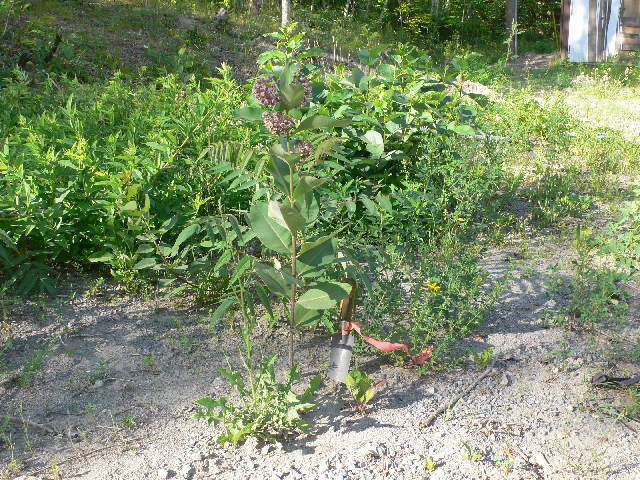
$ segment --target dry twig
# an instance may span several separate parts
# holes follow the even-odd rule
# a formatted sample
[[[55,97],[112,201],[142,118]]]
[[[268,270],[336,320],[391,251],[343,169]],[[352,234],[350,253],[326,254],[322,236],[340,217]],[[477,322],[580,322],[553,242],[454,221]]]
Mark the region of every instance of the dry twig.
[[[437,417],[456,404],[464,397],[470,393],[482,380],[489,376],[496,374],[497,370],[493,368],[487,368],[472,384],[461,393],[448,402],[442,405],[433,413],[426,419],[419,423],[421,427],[427,427],[431,425]]]

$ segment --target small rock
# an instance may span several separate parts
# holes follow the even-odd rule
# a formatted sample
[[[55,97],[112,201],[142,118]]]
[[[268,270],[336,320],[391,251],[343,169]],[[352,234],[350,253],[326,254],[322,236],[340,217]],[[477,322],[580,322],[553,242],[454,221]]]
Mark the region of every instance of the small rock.
[[[173,471],[165,469],[159,469],[156,474],[156,477],[160,480],[165,480],[170,478],[173,477],[174,473]]]
[[[429,386],[431,387],[427,387],[424,391],[425,395],[431,396],[436,394],[436,388],[433,386]]]
[[[580,357],[570,357],[568,360],[568,364],[569,368],[574,369],[578,369],[583,366],[584,362],[584,360]]]
[[[100,388],[104,386],[104,381],[102,380],[97,380],[96,382],[95,380],[94,387],[96,388]]]
[[[501,378],[500,383],[500,385],[506,387],[510,385],[511,384],[511,380],[509,375],[506,373],[504,373]]]
[[[205,459],[204,455],[201,452],[195,451],[190,454],[190,459],[195,462],[199,462]]]
[[[191,480],[194,475],[196,470],[194,466],[189,464],[186,464],[181,467],[179,471],[179,475],[183,478],[187,480]]]
[[[271,444],[267,444],[263,446],[260,452],[262,456],[268,455],[272,448],[272,446]]]
[[[362,447],[358,450],[358,455],[361,457],[380,457],[386,455],[387,450],[386,446],[380,443],[373,442],[369,442]]]
[[[250,454],[255,454],[256,451],[258,446],[258,439],[255,437],[248,437],[245,442],[241,449]]]

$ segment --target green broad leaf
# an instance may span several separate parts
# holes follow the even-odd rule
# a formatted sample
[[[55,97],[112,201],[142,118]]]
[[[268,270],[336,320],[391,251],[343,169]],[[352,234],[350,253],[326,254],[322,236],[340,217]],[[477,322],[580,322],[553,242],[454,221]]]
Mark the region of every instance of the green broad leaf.
[[[299,158],[299,153],[293,153],[289,151],[285,148],[287,146],[280,143],[275,143],[270,149],[271,158],[275,157],[289,164],[296,162]]]
[[[393,80],[397,67],[393,65],[387,64],[382,64],[377,67],[377,69],[378,73],[387,80]]]
[[[288,163],[287,163],[279,157],[272,155],[269,162],[268,167],[269,172],[272,174],[275,183],[278,188],[285,194],[289,192],[290,185],[289,184],[291,170]]]
[[[295,323],[297,326],[304,327],[309,327],[317,323],[321,320],[323,314],[321,310],[308,309],[302,306],[297,302],[294,311]]]
[[[310,381],[309,386],[305,390],[300,396],[300,401],[305,402],[305,403],[310,401],[312,397],[320,387],[322,384],[322,377],[319,375],[315,375]]]
[[[370,199],[365,197],[361,197],[361,200],[367,211],[371,216],[376,217],[380,217],[380,213],[375,203]]]
[[[170,150],[171,147],[168,145],[163,145],[156,142],[146,142],[146,145],[153,150],[158,151],[162,153],[168,154]]]
[[[272,200],[268,205],[268,216],[273,219],[280,225],[286,228],[291,232],[303,230],[306,224],[306,220],[298,210],[294,207]]]
[[[294,191],[294,200],[296,201],[300,199],[320,186],[328,181],[328,178],[318,178],[310,176],[302,176],[299,180],[297,185]]]
[[[291,234],[288,229],[280,225],[268,215],[268,204],[264,203],[259,203],[252,206],[248,215],[248,221],[257,236],[266,247],[278,253],[285,254],[289,254],[291,247]]]
[[[296,73],[297,69],[297,65],[289,63],[290,64],[285,65],[280,72],[278,80],[278,87],[280,91],[291,85]]]
[[[370,388],[365,391],[362,404],[363,403],[368,403],[373,397],[375,393],[375,389],[374,388]]]
[[[325,55],[325,51],[319,48],[311,48],[298,55],[298,58],[301,59],[311,58]]]
[[[113,259],[113,254],[104,252],[100,252],[92,255],[88,257],[88,260],[93,263],[101,263],[108,262]]]
[[[351,75],[345,78],[341,83],[357,88],[358,88],[361,82],[365,75],[363,71],[356,66],[352,71]]]
[[[336,257],[337,247],[337,240],[331,235],[321,237],[312,242],[308,242],[302,245],[298,258],[298,271],[301,276],[313,276],[323,272],[321,267],[331,264]]]
[[[173,251],[176,252],[181,245],[192,236],[200,232],[201,228],[199,224],[192,224],[183,229],[178,236],[173,246]]]
[[[280,89],[281,99],[281,103],[287,110],[291,110],[301,105],[304,98],[304,87],[301,85],[289,85],[285,87]]]
[[[393,208],[390,200],[389,197],[385,196],[380,196],[376,199],[378,200],[378,204],[387,212],[391,214],[393,213]]]
[[[209,325],[216,325],[226,314],[232,305],[234,305],[237,301],[237,297],[230,297],[225,299],[224,299],[216,309],[211,315],[209,319]]]
[[[375,157],[380,157],[384,152],[384,141],[382,135],[378,132],[374,130],[368,130],[361,138],[366,144],[366,149]]]
[[[136,251],[137,254],[147,254],[152,253],[155,249],[154,245],[148,244],[141,244]]]
[[[241,108],[234,111],[233,114],[235,117],[243,120],[253,122],[262,120],[262,114],[263,112],[261,108],[257,107],[246,106]]]
[[[258,263],[255,267],[256,273],[271,292],[278,296],[290,297],[290,285],[288,285],[282,273],[266,263]]]
[[[314,192],[308,192],[304,197],[300,199],[295,202],[296,207],[300,213],[306,220],[308,225],[314,222],[318,218],[320,207],[318,200]]]
[[[369,66],[373,65],[379,59],[379,55],[380,49],[375,49],[369,50],[367,47],[358,51],[357,55],[361,61],[365,64]]]
[[[225,405],[228,400],[226,397],[220,397],[216,399],[209,397],[204,397],[195,401],[196,403],[208,409],[213,409],[217,407],[221,407]]]
[[[474,128],[469,125],[463,124],[457,124],[452,122],[447,125],[447,128],[451,131],[460,135],[473,135],[476,133]]]
[[[0,238],[4,243],[6,247],[12,249],[13,251],[18,252],[18,246],[5,230],[1,229],[0,230]]]
[[[424,111],[420,113],[419,118],[423,121],[429,123],[433,123],[434,121],[434,119],[431,113],[427,111]]]
[[[267,312],[268,315],[272,321],[276,321],[276,317],[270,302],[268,294],[265,288],[261,285],[258,282],[255,286],[256,292],[259,300],[262,304]]]
[[[155,258],[144,258],[135,264],[133,268],[136,270],[148,269],[149,268],[154,267],[157,263]]]
[[[299,297],[298,304],[302,307],[311,310],[327,309],[336,307],[339,301],[348,296],[352,288],[350,284],[338,282],[317,282],[310,287],[304,294]]]
[[[397,123],[391,120],[390,120],[385,123],[385,127],[389,133],[393,134],[400,130],[403,127]]]
[[[232,276],[229,281],[229,285],[235,284],[238,280],[252,265],[252,257],[246,255],[234,266],[234,272]]]
[[[308,117],[301,121],[297,129],[299,131],[314,129],[320,129],[338,127],[344,127],[348,126],[352,122],[348,119],[335,119],[331,117],[324,115],[313,115]]]
[[[265,52],[264,52],[258,56],[257,61],[258,65],[263,65],[268,62],[272,60],[282,60],[286,59],[286,53],[276,50],[270,50]]]
[[[137,210],[138,206],[137,207],[137,203],[135,200],[131,200],[124,205],[119,208],[123,212],[132,212]]]

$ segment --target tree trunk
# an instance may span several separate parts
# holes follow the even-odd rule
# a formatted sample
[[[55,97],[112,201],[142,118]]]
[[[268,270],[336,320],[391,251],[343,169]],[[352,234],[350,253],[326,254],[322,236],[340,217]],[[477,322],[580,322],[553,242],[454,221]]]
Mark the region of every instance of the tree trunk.
[[[505,21],[505,25],[506,29],[507,37],[510,41],[509,47],[510,53],[517,54],[517,35],[515,32],[515,27],[517,23],[518,16],[517,9],[517,0],[506,0]]]
[[[286,27],[290,22],[290,14],[291,4],[290,0],[281,0],[281,6],[282,12],[281,23],[282,27]]]
[[[568,56],[568,52],[569,24],[570,16],[571,0],[562,0],[562,4],[560,26],[560,54],[562,59],[566,59]]]
[[[432,15],[436,15],[440,12],[439,11],[440,0],[431,0],[431,11]]]
[[[343,13],[344,17],[347,17],[355,8],[355,0],[346,0],[344,10],[343,8]]]
[[[264,0],[250,0],[250,10],[254,13],[256,13],[260,11],[262,7],[263,1]]]

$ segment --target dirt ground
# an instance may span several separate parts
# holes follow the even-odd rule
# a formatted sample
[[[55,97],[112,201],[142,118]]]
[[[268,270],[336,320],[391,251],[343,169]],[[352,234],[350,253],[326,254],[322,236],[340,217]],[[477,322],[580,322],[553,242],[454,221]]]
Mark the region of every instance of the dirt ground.
[[[411,369],[386,365],[377,358],[359,358],[361,368],[385,383],[365,416],[355,412],[344,391],[326,381],[318,399],[319,407],[310,414],[313,426],[308,435],[271,447],[250,442],[239,450],[214,445],[217,429],[193,417],[195,398],[232,394],[217,369],[225,364],[225,351],[234,357],[238,337],[222,324],[211,328],[206,322],[206,312],[197,310],[188,299],[172,303],[123,295],[110,285],[87,291],[88,279],[70,279],[57,299],[8,304],[5,313],[15,337],[7,358],[11,364],[32,364],[45,351],[27,386],[6,374],[0,385],[0,414],[16,417],[6,428],[0,458],[5,478],[35,479],[56,478],[111,479],[183,478],[320,479],[422,478],[441,479],[640,479],[640,424],[605,414],[608,405],[625,405],[625,392],[595,389],[588,381],[595,372],[640,373],[640,367],[621,360],[619,347],[604,335],[552,327],[544,320],[545,311],[558,305],[564,298],[548,291],[547,281],[554,264],[564,269],[570,262],[570,243],[544,236],[530,243],[525,259],[517,242],[487,253],[483,264],[495,280],[514,270],[498,307],[481,330],[465,343],[479,351],[490,345],[495,349],[492,373],[428,427],[420,425],[432,412],[466,389],[482,373],[471,361],[457,369],[420,376]],[[298,360],[304,368],[303,381],[326,370],[330,340],[324,335],[307,334],[300,343]],[[637,338],[640,321],[639,291],[634,285],[628,329],[629,339]],[[268,330],[256,331],[256,339],[267,352],[277,352],[285,338]],[[56,430],[50,433],[24,420]],[[432,460],[436,469],[429,471],[424,464]]]

